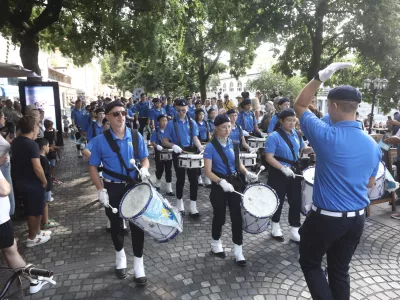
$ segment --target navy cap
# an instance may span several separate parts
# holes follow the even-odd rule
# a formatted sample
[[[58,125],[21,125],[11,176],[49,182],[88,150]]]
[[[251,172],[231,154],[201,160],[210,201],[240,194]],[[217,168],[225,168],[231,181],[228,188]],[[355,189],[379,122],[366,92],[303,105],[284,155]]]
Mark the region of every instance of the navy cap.
[[[228,115],[230,115],[236,113],[236,110],[234,109],[230,109],[225,113]]]
[[[197,115],[201,113],[205,113],[203,109],[201,108],[199,108],[195,110],[195,115]]]
[[[280,98],[278,102],[278,105],[280,105],[284,103],[289,102],[290,104],[290,100],[287,98]]]
[[[213,108],[211,108],[208,110],[208,114],[209,114],[213,111],[217,111]]]
[[[167,115],[161,114],[157,116],[156,120],[159,121],[160,121],[160,119],[164,117],[167,118]]]
[[[201,104],[201,100],[196,100],[194,104],[196,105]]]
[[[154,103],[160,103],[161,101],[159,98],[155,98],[151,101]]]
[[[176,99],[175,101],[175,105],[178,106],[188,106],[188,102],[184,99]]]
[[[345,85],[343,85],[332,89],[328,94],[327,98],[330,100],[339,100],[354,101],[360,104],[362,100],[362,96],[359,90],[351,86]]]
[[[290,117],[295,116],[295,112],[294,109],[290,108],[286,109],[285,109],[280,112],[279,117],[281,119],[285,119],[286,117]]]
[[[230,123],[230,119],[227,114],[221,114],[217,116],[214,121],[214,125],[217,126],[218,126],[224,123]]]
[[[107,114],[115,107],[124,107],[124,106],[120,101],[116,100],[114,101],[113,101],[107,105],[105,110],[105,114]]]
[[[246,105],[251,104],[251,100],[248,98],[245,99],[240,103],[242,108]]]
[[[243,99],[244,98],[249,98],[250,94],[249,96],[249,92],[243,92],[241,94]]]

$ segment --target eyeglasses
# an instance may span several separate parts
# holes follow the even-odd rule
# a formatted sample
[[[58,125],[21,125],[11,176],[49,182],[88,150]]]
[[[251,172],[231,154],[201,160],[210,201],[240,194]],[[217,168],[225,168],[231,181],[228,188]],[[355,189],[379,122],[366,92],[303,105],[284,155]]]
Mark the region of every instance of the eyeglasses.
[[[180,112],[184,113],[188,110],[184,109],[176,109],[176,110],[179,114]]]
[[[125,111],[117,111],[115,112],[110,113],[107,115],[113,115],[113,117],[126,116],[127,114],[127,112]]]

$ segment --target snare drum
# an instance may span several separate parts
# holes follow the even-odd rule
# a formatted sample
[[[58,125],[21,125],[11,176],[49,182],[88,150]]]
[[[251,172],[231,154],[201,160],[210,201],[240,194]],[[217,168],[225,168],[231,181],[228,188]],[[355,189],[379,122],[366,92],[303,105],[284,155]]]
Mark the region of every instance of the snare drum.
[[[204,166],[204,164],[203,155],[199,154],[182,154],[178,157],[178,161],[179,167],[187,169],[198,168],[203,168]]]
[[[251,148],[264,148],[265,146],[266,138],[255,138],[253,137],[248,139],[248,143]]]
[[[373,188],[368,188],[368,196],[370,200],[375,200],[380,198],[383,196],[384,192],[385,172],[386,168],[383,162],[380,162],[378,172],[376,178],[376,182]]]
[[[310,211],[313,203],[313,198],[312,200],[313,194],[313,188],[315,172],[315,167],[309,167],[303,171],[303,175],[304,179],[303,183],[302,200],[301,212],[305,215]]]
[[[245,167],[255,166],[256,164],[256,162],[257,154],[253,153],[240,153],[239,156],[242,163]]]
[[[242,222],[243,230],[251,234],[256,234],[260,233],[264,231],[268,228],[270,221],[270,217],[277,211],[279,204],[279,200],[277,195],[273,189],[268,186],[264,184],[259,183],[247,187],[243,194],[242,201]]]
[[[160,160],[163,161],[167,161],[172,160],[173,156],[172,157],[173,150],[171,149],[163,149],[163,150],[158,152],[159,154]]]
[[[183,221],[180,213],[175,210],[152,186],[146,183],[142,183],[133,187],[125,193],[121,201],[119,208],[120,217],[124,218],[136,225],[160,243],[166,242],[176,237],[182,231]]]

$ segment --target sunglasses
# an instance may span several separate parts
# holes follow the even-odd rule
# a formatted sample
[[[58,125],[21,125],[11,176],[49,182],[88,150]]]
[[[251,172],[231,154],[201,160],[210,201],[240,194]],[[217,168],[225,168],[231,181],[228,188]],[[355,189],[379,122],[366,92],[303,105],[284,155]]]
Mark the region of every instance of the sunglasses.
[[[186,109],[176,109],[176,110],[178,113],[181,112],[183,113],[187,111]]]
[[[126,116],[127,114],[127,112],[125,111],[117,111],[115,112],[110,113],[107,115],[113,115],[113,117]]]

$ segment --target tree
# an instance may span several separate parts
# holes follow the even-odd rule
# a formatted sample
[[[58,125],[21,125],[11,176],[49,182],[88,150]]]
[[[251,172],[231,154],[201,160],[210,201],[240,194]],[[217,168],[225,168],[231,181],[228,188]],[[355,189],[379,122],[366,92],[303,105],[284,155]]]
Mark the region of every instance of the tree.
[[[7,37],[11,37],[13,42],[20,45],[20,55],[23,66],[34,71],[38,74],[41,74],[38,62],[39,47],[51,49],[58,47],[64,55],[73,58],[75,64],[80,65],[91,61],[93,55],[102,55],[104,51],[119,52],[141,46],[147,43],[147,37],[152,35],[154,20],[159,20],[165,8],[165,0],[153,0],[149,1],[143,0],[122,0],[118,1],[98,0],[85,1],[73,0],[0,0],[0,32]],[[131,43],[132,39],[136,43]]]

